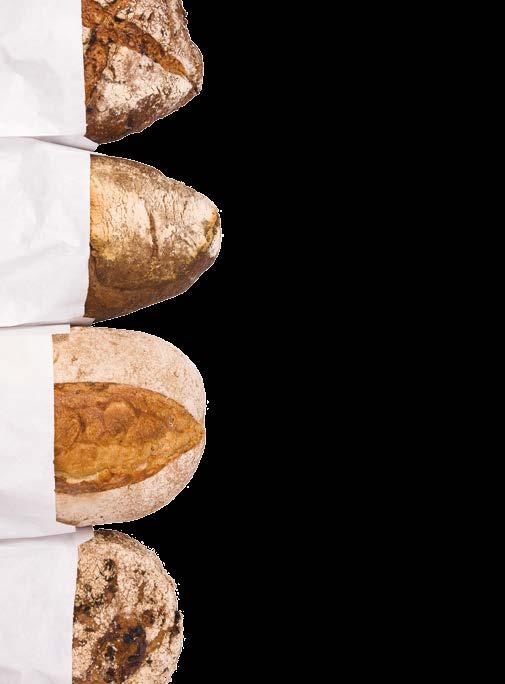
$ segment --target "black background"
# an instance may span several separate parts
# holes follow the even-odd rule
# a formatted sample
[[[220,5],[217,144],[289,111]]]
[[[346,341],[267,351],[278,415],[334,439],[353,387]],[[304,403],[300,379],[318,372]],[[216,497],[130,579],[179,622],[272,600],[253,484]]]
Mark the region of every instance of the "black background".
[[[233,86],[228,80],[229,65],[227,57],[225,8],[216,3],[203,3],[196,0],[185,0],[191,35],[204,54],[205,79],[203,92],[185,107],[141,133],[99,148],[100,153],[124,157],[154,166],[169,176],[190,185],[213,200],[222,212],[224,238],[222,252],[216,264],[186,293],[164,303],[100,325],[141,331],[162,337],[179,347],[198,367],[205,381],[208,401],[207,430],[207,447],[201,465],[189,487],[168,506],[157,513],[137,522],[111,526],[135,537],[156,550],[179,586],[181,608],[185,616],[185,647],[174,682],[180,684],[218,675],[222,665],[226,611],[234,568],[230,560],[237,520],[233,520],[232,491],[229,487],[232,447],[227,438],[226,377],[232,371],[230,357],[231,342],[227,333],[227,282],[226,274],[230,237],[235,228],[229,179],[233,171],[228,164],[230,126],[234,115],[228,104]]]

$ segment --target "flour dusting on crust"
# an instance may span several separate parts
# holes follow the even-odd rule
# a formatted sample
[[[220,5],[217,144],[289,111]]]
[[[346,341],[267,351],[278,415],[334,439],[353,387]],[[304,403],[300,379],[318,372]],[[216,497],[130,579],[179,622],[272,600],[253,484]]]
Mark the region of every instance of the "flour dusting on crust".
[[[186,15],[181,0],[82,0],[83,42],[85,70],[88,137],[98,143],[105,143],[145,129],[157,120],[180,108],[200,92],[203,80],[203,59],[198,47],[192,42],[187,27]]]
[[[73,684],[164,684],[169,681],[177,666],[183,643],[183,618],[179,611],[176,585],[167,573],[157,555],[132,538],[114,531],[99,530],[94,538],[80,547],[74,617],[73,660]]]

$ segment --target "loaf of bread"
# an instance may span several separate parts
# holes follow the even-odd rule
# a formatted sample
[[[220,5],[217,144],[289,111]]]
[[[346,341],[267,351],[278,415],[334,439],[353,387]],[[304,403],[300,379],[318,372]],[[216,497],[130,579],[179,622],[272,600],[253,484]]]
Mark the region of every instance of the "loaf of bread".
[[[201,91],[203,79],[203,62],[201,53],[190,37],[187,27],[186,15],[181,0],[82,0],[83,41],[87,122],[87,137],[98,143],[106,143],[142,130],[186,104]]]
[[[218,209],[208,198],[180,182],[168,178],[152,167],[119,158],[91,155],[90,238],[89,288],[84,315],[97,320],[104,320],[123,315],[175,296],[187,290],[215,261],[219,253],[221,242],[221,223]]]
[[[54,335],[54,378],[56,511],[59,522],[79,526],[129,521],[149,514],[164,506],[186,487],[196,470],[204,452],[206,398],[202,379],[197,369],[183,353],[171,344],[148,334],[104,328],[72,328],[69,335]]]
[[[73,671],[72,684],[164,684],[169,681],[177,666],[183,643],[183,619],[178,607],[176,586],[156,555],[134,539],[118,532],[101,530],[96,532],[94,538],[79,547],[78,571],[74,612],[73,657]]]

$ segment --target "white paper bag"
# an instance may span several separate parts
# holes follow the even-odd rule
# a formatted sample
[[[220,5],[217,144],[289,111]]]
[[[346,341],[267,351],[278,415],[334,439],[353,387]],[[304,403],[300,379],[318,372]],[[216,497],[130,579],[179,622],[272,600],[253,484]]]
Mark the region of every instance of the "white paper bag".
[[[83,316],[89,283],[90,227],[90,153],[85,151],[25,138],[0,138],[0,327],[47,323],[71,322]]]
[[[53,333],[64,333],[69,331],[69,326],[59,328],[0,331],[0,539],[29,538],[72,533],[76,528],[56,522],[54,458],[54,404]]]
[[[0,541],[0,684],[72,684],[72,653],[73,621],[79,545],[92,538],[92,530],[88,528],[67,535],[37,539],[9,541]]]
[[[84,135],[86,131],[85,90],[81,6],[81,0],[0,0],[0,137],[13,136],[51,136]]]

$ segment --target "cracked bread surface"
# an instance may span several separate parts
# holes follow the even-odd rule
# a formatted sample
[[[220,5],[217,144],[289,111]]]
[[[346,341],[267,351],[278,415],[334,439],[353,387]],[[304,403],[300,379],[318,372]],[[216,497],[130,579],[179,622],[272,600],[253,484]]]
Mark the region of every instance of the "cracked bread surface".
[[[56,395],[55,409],[64,413],[55,416],[56,472],[56,500],[57,518],[60,522],[80,526],[130,521],[148,515],[166,505],[186,487],[195,473],[205,449],[205,424],[206,398],[204,384],[198,369],[179,349],[162,339],[141,332],[102,328],[71,328],[70,334],[53,336],[53,366]]]
[[[85,307],[85,315],[96,320],[104,320],[127,314],[144,307],[155,304],[183,293],[213,264],[219,254],[222,236],[220,216],[217,207],[207,197],[182,183],[168,178],[155,168],[125,159],[91,155],[90,204],[90,250],[88,295]]]
[[[105,491],[141,482],[156,474],[170,462],[198,445],[204,437],[204,429],[181,405],[159,393],[123,384],[107,383],[66,383],[55,385],[55,461],[56,491],[71,494]]]
[[[74,612],[73,655],[73,684],[164,684],[170,680],[177,666],[183,643],[183,618],[178,608],[176,585],[163,566],[157,555],[135,539],[116,531],[98,530],[93,539],[80,546]]]
[[[87,137],[98,143],[106,143],[140,131],[183,106],[201,91],[203,79],[203,59],[198,47],[193,43],[188,32],[186,14],[181,0],[82,0],[83,45],[87,126]]]

